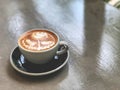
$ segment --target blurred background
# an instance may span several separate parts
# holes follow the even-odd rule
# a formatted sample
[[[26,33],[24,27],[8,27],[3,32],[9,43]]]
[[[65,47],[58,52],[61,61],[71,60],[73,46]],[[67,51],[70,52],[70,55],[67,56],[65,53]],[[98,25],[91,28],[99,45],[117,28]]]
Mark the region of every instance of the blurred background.
[[[104,1],[117,8],[120,9],[120,0],[104,0]]]

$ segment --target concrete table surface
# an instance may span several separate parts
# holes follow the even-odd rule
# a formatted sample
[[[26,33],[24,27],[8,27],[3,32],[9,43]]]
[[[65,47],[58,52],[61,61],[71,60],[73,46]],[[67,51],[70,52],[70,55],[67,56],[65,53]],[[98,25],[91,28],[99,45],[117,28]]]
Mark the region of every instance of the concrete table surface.
[[[104,3],[102,0],[0,0],[0,90],[120,90],[120,11],[113,7]],[[64,68],[57,72],[53,74],[47,76],[41,77],[30,77],[24,76],[16,72],[11,66],[9,60],[10,55],[11,51],[17,44],[17,40],[20,35],[24,32],[34,28],[45,28],[50,29],[56,32],[60,35],[60,39],[68,42],[69,46],[70,56],[69,60],[67,64]]]

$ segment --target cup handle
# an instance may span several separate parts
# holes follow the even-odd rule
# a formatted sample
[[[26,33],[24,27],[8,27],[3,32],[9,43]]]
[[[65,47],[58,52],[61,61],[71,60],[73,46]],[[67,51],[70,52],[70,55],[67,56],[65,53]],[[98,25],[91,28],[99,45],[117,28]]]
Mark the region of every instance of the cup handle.
[[[59,45],[60,43],[60,47],[59,51],[56,52],[57,55],[60,55],[66,53],[68,49],[68,45],[67,42],[63,41],[60,41]]]

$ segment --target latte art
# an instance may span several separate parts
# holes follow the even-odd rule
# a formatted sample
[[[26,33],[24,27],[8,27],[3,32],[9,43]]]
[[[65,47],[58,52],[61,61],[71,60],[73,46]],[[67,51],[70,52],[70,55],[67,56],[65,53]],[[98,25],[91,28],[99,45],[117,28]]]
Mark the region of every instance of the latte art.
[[[20,43],[22,47],[29,50],[36,51],[46,50],[52,47],[56,44],[57,40],[57,38],[54,34],[50,33],[52,32],[42,31],[37,30],[32,32],[29,33],[29,32],[24,35],[20,40]]]

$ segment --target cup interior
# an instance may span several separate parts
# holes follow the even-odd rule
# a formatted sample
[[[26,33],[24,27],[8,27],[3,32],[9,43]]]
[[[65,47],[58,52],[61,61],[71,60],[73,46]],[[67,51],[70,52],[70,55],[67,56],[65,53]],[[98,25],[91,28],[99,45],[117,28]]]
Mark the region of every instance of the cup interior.
[[[50,30],[47,29],[32,29],[32,30],[30,30],[24,33],[18,38],[18,46],[19,46],[19,48],[21,48],[23,50],[28,52],[35,52],[35,53],[38,53],[38,52],[45,52],[48,51],[52,49],[58,45],[59,42],[59,36],[54,32]],[[33,49],[36,48],[36,50],[29,49],[32,47]],[[25,39],[27,44],[26,44],[26,47],[24,47],[25,46]],[[41,48],[44,47],[45,49],[42,50]],[[30,48],[26,48],[27,46],[30,47]],[[45,39],[45,41],[42,41],[43,40]],[[31,37],[34,37],[34,38],[31,38]],[[37,46],[37,43],[38,43],[38,46]],[[34,35],[36,35],[35,37]],[[36,45],[36,47],[34,47]],[[42,46],[40,47],[40,45]],[[46,45],[45,47],[44,45]],[[36,48],[36,47],[38,47],[38,48]],[[40,40],[41,40],[41,43]],[[51,45],[51,48],[50,45]],[[49,44],[49,43],[51,43]],[[34,45],[34,44],[36,44]],[[39,45],[39,44],[41,44]],[[54,45],[52,46],[52,45]],[[27,39],[26,39],[27,38]],[[39,40],[39,41],[38,40]],[[39,43],[38,42],[39,42]],[[29,44],[29,45],[28,44]],[[32,46],[33,45],[33,46]],[[39,46],[39,47],[38,46]],[[46,47],[46,48],[45,48]],[[38,49],[38,50],[37,49]],[[41,49],[41,50],[40,50]]]

